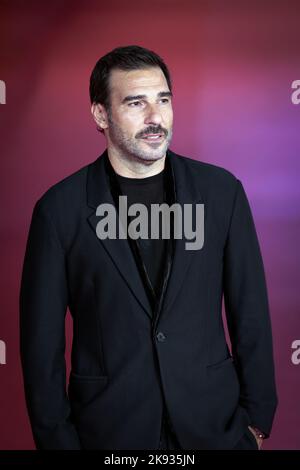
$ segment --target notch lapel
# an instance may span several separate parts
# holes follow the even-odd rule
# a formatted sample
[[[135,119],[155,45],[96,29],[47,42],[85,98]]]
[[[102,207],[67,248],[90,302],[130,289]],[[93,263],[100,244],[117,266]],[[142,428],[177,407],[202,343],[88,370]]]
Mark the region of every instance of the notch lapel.
[[[182,230],[182,239],[174,239],[174,255],[171,263],[170,264],[170,270],[163,299],[161,299],[163,303],[163,310],[168,311],[174,302],[184,280],[189,266],[193,258],[194,252],[193,250],[186,250],[185,245],[186,242],[191,242],[185,236],[184,230]],[[190,166],[185,163],[185,158],[177,155],[169,149],[170,161],[173,176],[174,186],[175,200],[181,206],[183,215],[184,204],[190,204],[203,203],[203,200],[198,188],[195,184],[195,178]]]
[[[101,156],[94,162],[89,165],[87,179],[87,203],[93,210],[88,219],[88,221],[96,237],[105,249],[128,286],[143,308],[150,318],[152,318],[152,309],[136,264],[134,257],[127,239],[102,239],[98,238],[96,231],[96,227],[100,219],[96,214],[96,210],[99,205],[103,203],[109,203],[116,207],[109,187],[109,181],[105,170],[104,159],[108,154],[106,149]]]
[[[95,235],[102,244],[126,283],[149,317],[153,320],[153,311],[134,257],[131,248],[127,239],[101,239],[97,237],[96,226],[100,219],[96,214],[97,207],[102,203],[109,203],[115,205],[113,197],[110,189],[108,176],[105,170],[105,164],[104,159],[108,158],[107,149],[98,157],[98,159],[89,165],[87,179],[87,205],[94,210],[87,219]],[[170,309],[180,289],[193,256],[194,251],[185,249],[185,243],[191,241],[186,238],[183,230],[182,239],[174,239],[174,256],[172,260],[170,256],[166,259],[169,266],[164,282],[164,286],[160,301],[160,305],[165,310]],[[194,176],[190,166],[185,163],[185,158],[177,155],[169,149],[167,150],[172,174],[172,179],[175,201],[181,205],[183,214],[184,204],[204,203],[195,182]],[[161,309],[159,307],[155,320],[158,320]]]

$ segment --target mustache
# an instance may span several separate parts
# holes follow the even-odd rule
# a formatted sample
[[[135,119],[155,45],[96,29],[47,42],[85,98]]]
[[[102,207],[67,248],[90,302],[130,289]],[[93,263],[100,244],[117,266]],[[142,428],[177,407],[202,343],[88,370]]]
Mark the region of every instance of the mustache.
[[[137,138],[141,138],[150,134],[162,134],[166,136],[168,133],[168,131],[167,130],[160,127],[149,126],[146,130],[145,130],[137,134]]]

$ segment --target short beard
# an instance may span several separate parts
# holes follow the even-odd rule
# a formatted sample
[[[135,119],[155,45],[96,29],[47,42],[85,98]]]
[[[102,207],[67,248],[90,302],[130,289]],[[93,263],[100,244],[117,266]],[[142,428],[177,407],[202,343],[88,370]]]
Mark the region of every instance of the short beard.
[[[108,131],[110,139],[115,146],[119,149],[124,156],[131,160],[136,160],[146,162],[151,162],[159,160],[164,157],[169,146],[172,138],[172,127],[169,131],[164,141],[159,148],[155,149],[151,149],[149,146],[149,150],[141,148],[137,139],[127,137],[119,126],[114,122],[112,118],[111,109],[108,107],[107,112],[109,127]]]

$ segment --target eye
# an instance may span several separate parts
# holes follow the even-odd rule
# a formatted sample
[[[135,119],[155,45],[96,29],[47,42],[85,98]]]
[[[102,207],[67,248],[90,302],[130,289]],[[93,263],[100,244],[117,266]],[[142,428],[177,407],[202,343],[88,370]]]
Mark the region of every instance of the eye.
[[[138,105],[142,103],[139,101],[135,101],[128,104],[130,105],[127,106],[134,107],[138,107],[135,105]]]
[[[165,103],[169,103],[169,99],[167,98],[163,98],[161,101]]]

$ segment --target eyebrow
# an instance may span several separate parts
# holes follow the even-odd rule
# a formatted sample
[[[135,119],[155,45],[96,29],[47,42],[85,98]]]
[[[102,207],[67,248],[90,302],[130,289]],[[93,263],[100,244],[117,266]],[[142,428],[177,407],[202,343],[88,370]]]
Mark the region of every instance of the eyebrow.
[[[143,99],[147,98],[147,95],[128,95],[122,100],[122,104],[123,104],[130,101]],[[164,92],[159,92],[157,95],[157,97],[172,97],[173,95],[171,91],[162,91]]]

